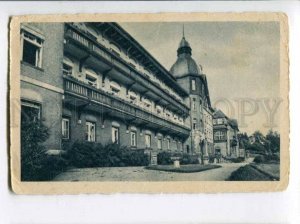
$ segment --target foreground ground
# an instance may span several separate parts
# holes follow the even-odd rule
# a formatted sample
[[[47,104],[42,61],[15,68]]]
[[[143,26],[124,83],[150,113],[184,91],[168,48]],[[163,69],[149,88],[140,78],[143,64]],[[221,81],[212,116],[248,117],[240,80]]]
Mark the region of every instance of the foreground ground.
[[[223,167],[200,172],[188,173],[179,173],[162,171],[152,170],[147,169],[143,167],[120,167],[98,168],[91,168],[71,169],[57,176],[53,181],[220,181],[225,180],[229,178],[232,172],[243,166],[247,165],[250,161],[242,163],[229,163],[219,164]]]

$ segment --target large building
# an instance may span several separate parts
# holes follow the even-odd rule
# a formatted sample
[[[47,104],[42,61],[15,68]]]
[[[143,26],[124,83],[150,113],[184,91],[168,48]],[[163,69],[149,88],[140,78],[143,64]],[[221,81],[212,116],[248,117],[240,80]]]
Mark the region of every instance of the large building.
[[[187,151],[189,151],[189,146],[193,153],[200,154],[204,156],[206,161],[208,159],[208,155],[209,151],[212,151],[213,146],[212,115],[212,111],[207,82],[206,75],[202,71],[202,67],[197,65],[195,61],[192,57],[192,49],[190,45],[183,34],[182,40],[179,45],[177,52],[177,60],[171,68],[170,72],[176,79],[178,84],[184,89],[188,92],[189,96],[185,98],[185,102],[190,109],[190,115],[189,119],[191,130],[190,136],[187,140]]]
[[[239,145],[238,134],[239,130],[237,121],[235,119],[231,119],[226,116],[221,110],[216,110],[213,115],[213,121],[214,143],[214,149],[216,153],[220,153],[223,157],[234,157],[232,158],[240,157],[240,153],[239,149],[241,148]]]
[[[156,162],[156,154],[162,150],[181,152],[201,155],[206,162],[208,155],[214,153],[212,122],[212,112],[206,76],[191,56],[192,50],[184,35],[177,50],[178,58],[169,72],[131,36],[119,25],[115,23],[31,23],[21,25],[21,93],[22,119],[33,119],[37,117],[43,120],[50,129],[50,137],[45,144],[51,153],[60,152],[64,143],[72,143],[78,140],[82,141],[108,143],[115,143],[133,148],[143,148],[151,155],[152,163]]]

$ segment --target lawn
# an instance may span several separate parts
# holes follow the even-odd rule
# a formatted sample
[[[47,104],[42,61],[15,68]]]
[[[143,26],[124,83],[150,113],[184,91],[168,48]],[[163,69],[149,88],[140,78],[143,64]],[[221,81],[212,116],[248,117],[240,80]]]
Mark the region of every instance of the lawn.
[[[264,163],[260,164],[252,164],[252,166],[256,166],[254,167],[258,169],[262,172],[268,175],[272,178],[278,180],[279,180],[280,176],[280,164],[278,163]]]
[[[274,180],[261,172],[255,168],[250,165],[245,165],[247,166],[240,167],[238,170],[234,171],[228,179],[230,181],[269,181]]]
[[[193,164],[189,165],[181,165],[180,168],[176,168],[172,165],[160,165],[150,166],[146,167],[146,169],[163,171],[172,172],[183,173],[187,173],[200,172],[212,169],[220,168],[222,166],[218,165],[213,165],[209,164],[205,165],[196,164]]]

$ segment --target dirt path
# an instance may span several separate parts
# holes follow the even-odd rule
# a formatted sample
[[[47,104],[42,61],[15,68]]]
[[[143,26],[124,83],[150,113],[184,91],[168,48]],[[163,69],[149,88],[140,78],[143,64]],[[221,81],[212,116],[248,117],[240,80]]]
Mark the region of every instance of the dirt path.
[[[143,167],[121,167],[99,168],[92,168],[72,169],[68,171],[57,176],[53,181],[219,181],[226,180],[234,170],[249,163],[225,163],[223,164],[219,164],[223,167],[206,171],[194,173],[178,173],[161,171],[151,170],[146,169]]]

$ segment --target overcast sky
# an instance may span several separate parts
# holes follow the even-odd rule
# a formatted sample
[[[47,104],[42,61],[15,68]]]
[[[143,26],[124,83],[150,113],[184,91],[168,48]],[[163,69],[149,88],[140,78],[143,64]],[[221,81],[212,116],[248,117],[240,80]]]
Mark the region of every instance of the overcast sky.
[[[253,100],[263,98],[267,98],[271,99],[279,97],[279,24],[274,22],[266,22],[262,23],[254,22],[184,22],[185,36],[192,48],[192,56],[198,64],[202,65],[203,71],[207,76],[212,106],[221,98],[226,98],[231,104],[234,110],[228,110],[225,104],[218,103],[218,108],[222,109],[227,115],[238,119],[241,124],[241,118],[238,112],[237,98],[249,98]],[[182,37],[182,29],[183,23],[121,23],[120,25],[127,31],[144,47],[168,70],[176,60],[177,56],[176,50]],[[251,133],[257,129],[265,133],[270,128],[263,125],[267,122],[267,118],[263,108],[262,103],[258,103],[258,112],[251,116],[246,116],[245,119],[246,126],[240,127],[241,131],[245,131]],[[248,106],[245,110],[251,110]]]

